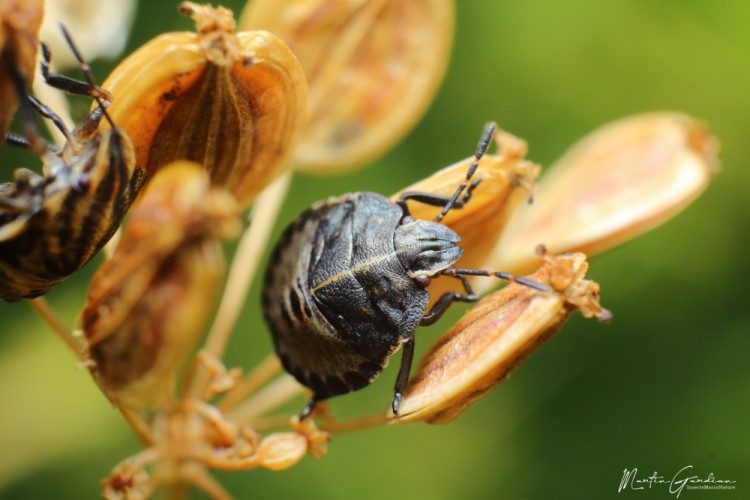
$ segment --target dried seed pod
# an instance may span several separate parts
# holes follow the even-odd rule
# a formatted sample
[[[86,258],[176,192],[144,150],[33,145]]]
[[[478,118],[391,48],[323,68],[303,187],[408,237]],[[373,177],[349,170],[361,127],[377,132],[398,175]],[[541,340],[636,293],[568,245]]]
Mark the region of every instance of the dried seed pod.
[[[310,119],[300,144],[295,151],[295,163],[309,172],[336,172],[362,164],[383,153],[404,136],[424,113],[435,95],[448,63],[453,36],[454,6],[451,0],[373,1],[344,2],[328,0],[297,0],[284,2],[282,7],[274,0],[255,0],[250,2],[240,21],[241,29],[266,29],[280,36],[295,52],[303,65],[310,89]]]
[[[493,155],[485,155],[480,161],[476,176],[482,181],[473,191],[471,201],[459,210],[450,211],[442,222],[461,237],[461,245],[464,251],[457,265],[468,268],[482,268],[511,215],[519,204],[531,200],[535,187],[535,181],[541,170],[540,166],[525,159],[527,148],[526,142],[506,132],[497,130],[494,137],[500,151]],[[395,201],[403,192],[414,191],[430,192],[437,195],[450,196],[465,177],[468,166],[475,158],[470,157],[433,174],[429,177],[412,185],[390,198]],[[415,219],[431,220],[440,212],[440,208],[418,203],[410,203],[409,207],[412,215]],[[437,279],[430,286],[431,295],[435,297],[452,288],[453,283]]]
[[[38,36],[44,13],[44,8],[42,0],[4,0],[0,5],[0,140],[5,137],[19,101],[19,85],[28,88],[32,82],[35,70],[37,48],[39,44]]]
[[[92,362],[91,371],[104,390],[117,404],[138,409],[151,405],[171,389],[178,369],[190,352],[212,311],[212,298],[218,293],[223,267],[223,255],[218,239],[236,236],[241,228],[234,198],[222,188],[211,188],[207,174],[198,165],[187,162],[177,162],[160,171],[151,181],[138,204],[132,210],[129,223],[113,256],[98,270],[91,283],[86,307],[81,315],[81,328],[87,340],[87,356]]]
[[[573,310],[581,310],[585,317],[597,316],[600,320],[608,320],[612,315],[598,304],[598,284],[583,279],[588,268],[584,255],[579,253],[547,258],[544,266],[527,278],[550,286],[552,291],[544,292],[528,287],[512,284],[486,297],[467,313],[426,355],[409,384],[402,402],[399,421],[421,420],[431,423],[447,423],[454,419],[467,407],[482,397],[503,380],[537,348],[559,330]]]
[[[263,438],[256,452],[261,466],[271,470],[277,471],[286,469],[294,465],[303,458],[307,450],[307,441],[305,437],[296,433],[276,433]]]
[[[161,167],[175,160],[184,159],[199,162],[209,171],[214,184],[228,187],[243,207],[249,205],[257,194],[283,170],[306,112],[306,85],[301,66],[287,46],[272,34],[260,31],[236,33],[231,11],[184,2],[181,9],[195,18],[198,33],[168,33],[155,38],[125,59],[113,72],[103,85],[116,97],[109,110],[115,121],[130,135],[135,147],[137,161],[151,176]]]
[[[691,203],[705,188],[716,169],[718,144],[698,122],[683,114],[662,112],[634,116],[616,121],[593,132],[574,146],[542,177],[534,205],[519,208],[513,215],[486,265],[492,266],[498,263],[515,272],[526,272],[539,262],[532,258],[532,249],[543,242],[552,252],[582,251],[592,255],[622,243],[666,221]]]

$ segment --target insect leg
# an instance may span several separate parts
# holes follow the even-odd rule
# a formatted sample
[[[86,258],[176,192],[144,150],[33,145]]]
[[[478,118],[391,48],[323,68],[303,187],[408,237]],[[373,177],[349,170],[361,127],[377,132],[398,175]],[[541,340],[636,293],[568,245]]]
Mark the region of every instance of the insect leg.
[[[474,293],[467,279],[460,273],[451,274],[451,273],[444,274],[461,280],[466,293],[462,294],[457,292],[446,292],[437,300],[430,310],[423,317],[420,323],[421,326],[428,326],[433,324],[440,319],[453,302],[475,302],[479,300],[479,295]]]
[[[299,416],[299,420],[301,421],[310,416],[314,410],[319,400],[314,394],[305,407],[302,411]]]
[[[414,338],[411,338],[403,344],[401,363],[394,390],[394,395],[392,403],[392,408],[394,415],[398,415],[400,403],[409,378],[412,363],[414,354]]]
[[[111,101],[112,98],[109,92],[94,85],[90,73],[90,67],[85,63],[81,63],[81,68],[86,76],[86,81],[77,80],[58,73],[50,72],[51,54],[49,47],[45,42],[41,42],[42,56],[40,67],[42,75],[46,83],[53,87],[75,95],[87,96]],[[75,46],[71,45],[71,49],[76,57],[79,58],[80,54]],[[70,46],[71,40],[64,27],[62,29]]]
[[[29,95],[28,96],[29,101],[39,114],[53,122],[55,126],[64,136],[67,142],[69,142],[73,148],[77,150],[77,142],[71,131],[66,126],[60,117],[53,111],[33,96]]]
[[[5,68],[9,73],[19,99],[19,111],[22,127],[24,131],[25,140],[14,134],[7,134],[4,139],[5,143],[10,144],[27,147],[35,154],[40,154],[44,152],[46,148],[46,143],[38,136],[37,129],[36,118],[34,113],[32,97],[28,93],[25,74],[17,68],[13,58],[12,52],[9,51],[7,67]]]
[[[512,274],[505,272],[500,272],[484,270],[449,268],[440,272],[441,275],[458,277],[459,276],[475,276],[496,277],[511,282],[517,283],[541,291],[549,291],[548,287],[534,281],[526,279],[522,277],[517,277]]]

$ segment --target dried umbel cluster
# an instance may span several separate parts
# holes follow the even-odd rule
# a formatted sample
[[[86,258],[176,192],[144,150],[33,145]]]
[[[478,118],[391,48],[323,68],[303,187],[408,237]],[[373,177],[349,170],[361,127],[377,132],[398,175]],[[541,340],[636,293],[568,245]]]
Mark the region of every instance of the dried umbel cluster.
[[[536,184],[541,167],[526,159],[527,143],[504,131],[494,133],[497,151],[488,151],[477,163],[476,183],[466,176],[475,157],[464,159],[391,196],[416,219],[434,220],[441,207],[417,202],[403,193],[425,192],[436,199],[450,198],[464,182],[472,197],[462,206],[437,219],[461,238],[461,268],[501,270],[530,276],[485,297],[433,346],[407,385],[397,418],[390,409],[349,423],[337,421],[324,403],[304,420],[276,409],[305,390],[282,370],[275,355],[248,371],[226,369],[220,360],[258,262],[261,243],[267,241],[293,165],[310,172],[334,172],[360,165],[382,153],[403,136],[426,109],[444,73],[452,39],[453,5],[449,0],[358,2],[256,0],[243,14],[239,31],[229,10],[185,2],[179,10],[195,19],[196,32],[162,34],[126,57],[99,89],[90,79],[72,87],[98,99],[89,118],[67,136],[65,145],[42,150],[43,176],[19,169],[14,182],[0,185],[0,274],[18,272],[14,259],[27,258],[26,276],[63,263],[64,252],[42,254],[31,235],[42,234],[47,248],[57,249],[56,233],[96,235],[95,240],[74,254],[79,268],[109,240],[126,211],[129,215],[119,240],[111,243],[109,257],[93,277],[79,323],[80,339],[51,321],[145,446],[143,451],[119,464],[103,483],[105,498],[145,498],[164,488],[178,493],[182,484],[191,484],[215,498],[231,498],[208,470],[287,469],[307,455],[323,457],[332,433],[374,425],[412,422],[447,423],[487,393],[561,328],[574,310],[606,322],[612,315],[599,304],[599,285],[587,279],[587,256],[632,238],[677,213],[705,188],[716,165],[717,142],[694,119],[675,113],[642,114],[605,126],[577,144]],[[0,77],[0,125],[6,128],[16,108],[28,95],[41,11],[39,2],[20,0],[3,4],[0,44],[4,67],[14,68],[14,78]],[[215,320],[202,347],[198,344],[213,314],[225,271],[222,243],[243,233],[242,211],[253,205],[253,213],[240,241]],[[457,287],[486,291],[494,281],[446,276],[429,284],[432,300]],[[28,290],[8,278],[0,288],[6,301],[38,295],[51,288]],[[300,255],[287,255],[283,262],[298,262]],[[38,298],[32,304],[51,316]],[[103,201],[85,196],[105,193]],[[25,130],[29,144],[37,138]]]

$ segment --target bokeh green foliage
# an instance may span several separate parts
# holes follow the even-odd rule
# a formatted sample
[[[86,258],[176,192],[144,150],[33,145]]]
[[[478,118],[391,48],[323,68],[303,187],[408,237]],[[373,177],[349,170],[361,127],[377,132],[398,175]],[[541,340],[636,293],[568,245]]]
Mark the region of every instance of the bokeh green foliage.
[[[750,30],[750,4],[737,0],[714,1],[680,0],[479,2],[457,1],[458,23],[455,48],[444,85],[430,111],[401,145],[365,170],[337,177],[295,177],[275,234],[313,201],[343,192],[368,190],[391,193],[471,153],[485,123],[492,120],[530,142],[529,158],[547,166],[576,140],[602,123],[630,114],[659,109],[682,110],[705,121],[722,143],[722,170],[704,195],[679,216],[657,230],[593,260],[589,277],[601,283],[603,304],[616,315],[608,326],[576,317],[498,389],[448,426],[407,425],[336,436],[324,460],[306,459],[286,472],[253,471],[220,475],[222,482],[239,498],[606,498],[615,498],[624,468],[638,467],[646,476],[655,470],[667,477],[689,464],[699,473],[737,481],[737,496],[750,476],[750,364],[750,309],[747,305],[750,162]],[[136,440],[72,358],[25,303],[0,305],[0,396],[3,400],[0,428],[0,496],[7,498],[94,498],[100,493],[97,483],[119,460],[139,449]],[[249,296],[226,360],[229,365],[251,366],[269,354],[272,346],[261,318],[257,285]],[[191,29],[190,21],[177,15],[172,2],[141,2],[127,51],[163,31]],[[370,414],[386,407],[396,371],[391,367],[371,388],[333,401],[332,408],[342,417]],[[48,298],[72,326],[97,261],[51,293]],[[420,353],[456,318],[457,313],[416,336]],[[622,494],[623,498],[664,498],[666,487]],[[98,61],[93,66],[101,82],[114,63]],[[17,166],[14,155],[1,151],[4,168]],[[239,12],[243,2],[235,0],[225,3]],[[703,493],[703,497],[720,498],[729,493]]]

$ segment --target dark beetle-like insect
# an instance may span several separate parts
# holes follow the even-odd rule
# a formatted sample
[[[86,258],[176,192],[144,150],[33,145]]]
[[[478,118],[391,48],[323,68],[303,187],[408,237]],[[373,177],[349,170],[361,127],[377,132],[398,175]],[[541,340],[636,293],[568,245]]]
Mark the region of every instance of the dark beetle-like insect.
[[[0,184],[0,298],[9,301],[40,296],[88,262],[113,235],[138,192],[145,178],[144,170],[136,167],[133,147],[127,135],[110,122],[111,128],[97,128],[103,115],[109,120],[101,100],[108,95],[94,85],[89,69],[64,27],[63,32],[73,52],[81,64],[88,82],[80,82],[48,72],[49,52],[44,46],[43,75],[48,83],[66,90],[95,97],[99,106],[73,133],[66,131],[68,141],[62,150],[46,144],[34,134],[26,142],[44,161],[43,177],[27,169],[18,169],[15,173],[15,182]],[[65,131],[62,121],[46,108],[28,95],[28,101],[47,118],[54,120],[58,127]],[[16,136],[11,142],[18,144],[25,142]]]
[[[368,192],[353,193],[320,202],[304,213],[286,229],[273,253],[265,279],[263,299],[264,314],[271,330],[276,351],[285,369],[314,393],[301,418],[308,416],[318,401],[363,388],[374,380],[386,365],[390,356],[403,344],[404,348],[392,405],[395,415],[408,379],[414,350],[414,332],[418,326],[432,324],[456,301],[473,302],[478,300],[466,277],[470,275],[493,276],[544,290],[545,286],[505,273],[451,267],[462,254],[458,235],[440,222],[451,209],[463,207],[480,180],[471,180],[495,130],[492,123],[486,129],[465,179],[450,198],[423,192],[404,192],[395,203],[380,194]],[[451,292],[443,294],[426,314],[429,296],[426,288],[433,277],[450,276],[461,281],[465,293]],[[415,220],[407,209],[407,200],[444,207],[434,221]]]

